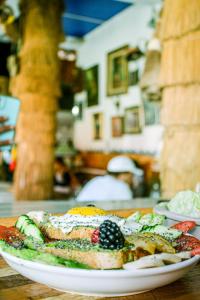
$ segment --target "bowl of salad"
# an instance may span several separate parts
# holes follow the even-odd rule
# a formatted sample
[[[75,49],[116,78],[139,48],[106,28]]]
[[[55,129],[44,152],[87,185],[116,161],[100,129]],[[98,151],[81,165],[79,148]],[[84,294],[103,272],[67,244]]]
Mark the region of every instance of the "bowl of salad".
[[[172,226],[178,222],[186,222],[181,224],[184,226],[184,223],[186,227],[190,226],[190,233],[195,236],[199,238],[200,238],[200,193],[195,192],[188,190],[187,191],[183,191],[179,192],[169,201],[165,201],[158,204],[154,207],[154,212],[161,215],[165,215],[166,217],[166,225],[168,226]],[[186,230],[187,232],[187,227]]]
[[[74,207],[64,214],[59,216],[49,214],[43,211],[32,211],[20,216],[14,226],[8,227],[0,225],[0,254],[10,266],[25,277],[58,290],[84,295],[109,297],[130,295],[143,292],[169,284],[180,278],[192,269],[200,261],[200,240],[183,232],[183,228],[178,229],[165,226],[165,215],[150,213],[144,215],[138,211],[125,218],[96,207]]]

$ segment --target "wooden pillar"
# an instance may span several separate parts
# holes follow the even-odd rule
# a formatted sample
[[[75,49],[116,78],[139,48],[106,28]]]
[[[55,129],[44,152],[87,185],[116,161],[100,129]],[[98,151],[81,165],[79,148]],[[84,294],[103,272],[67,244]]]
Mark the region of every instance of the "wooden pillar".
[[[163,100],[161,117],[162,123],[165,127],[164,144],[163,151],[161,157],[161,174],[162,190],[163,196],[168,198],[174,195],[177,191],[188,189],[195,189],[196,184],[200,181],[200,0],[165,0],[160,31],[160,36],[162,41],[163,47],[161,63],[161,85],[163,89]]]
[[[61,39],[61,14],[63,9],[62,0],[20,0],[22,18],[22,46],[20,52],[20,72],[16,77],[12,84],[12,93],[21,100],[21,109],[16,133],[17,151],[17,166],[14,179],[14,192],[17,200],[38,200],[52,198],[53,178],[53,170],[54,152],[56,121],[57,99],[60,95],[59,64],[57,53],[58,49],[58,45]]]

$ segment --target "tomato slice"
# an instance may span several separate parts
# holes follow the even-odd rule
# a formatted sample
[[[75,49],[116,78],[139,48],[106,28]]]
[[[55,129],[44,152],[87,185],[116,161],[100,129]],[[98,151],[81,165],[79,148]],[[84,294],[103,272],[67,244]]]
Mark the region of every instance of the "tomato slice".
[[[192,250],[191,253],[192,256],[199,255],[200,255],[200,247],[197,248]]]
[[[179,251],[190,251],[195,249],[200,248],[200,240],[199,240],[195,237],[194,236],[182,234],[182,236],[181,236],[177,239],[176,240],[177,246],[176,244],[176,249]]]
[[[8,242],[12,240],[17,238],[18,239],[23,239],[23,236],[16,227],[12,226],[12,227],[1,226],[0,224],[0,239],[5,241]]]
[[[7,227],[2,225],[0,225],[0,240],[4,240],[5,238],[5,233],[7,229]]]
[[[8,228],[8,227],[1,225],[0,226],[0,232],[3,231]]]
[[[180,222],[176,224],[175,224],[172,226],[170,227],[181,231],[184,233],[186,233],[196,227],[196,223],[193,221],[182,221],[184,222]]]

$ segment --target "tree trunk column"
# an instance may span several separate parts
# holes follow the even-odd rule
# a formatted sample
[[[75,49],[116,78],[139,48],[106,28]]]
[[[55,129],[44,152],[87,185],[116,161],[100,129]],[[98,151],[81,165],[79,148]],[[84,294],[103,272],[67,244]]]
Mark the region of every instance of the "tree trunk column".
[[[62,2],[58,0],[53,0],[49,1],[45,0],[22,0],[21,3],[23,37],[20,55],[20,71],[14,81],[12,88],[12,93],[21,100],[21,107],[16,135],[17,149],[17,166],[14,179],[14,192],[17,200],[35,200],[48,199],[52,197],[53,183],[53,172],[54,150],[56,123],[57,99],[60,94],[59,63],[57,55],[58,47],[61,36],[61,22]]]
[[[161,85],[163,89],[163,100],[161,116],[162,123],[165,127],[164,145],[161,157],[161,172],[162,192],[164,197],[169,198],[179,191],[187,189],[195,189],[196,184],[200,181],[200,101],[199,97],[200,93],[200,26],[200,1],[192,0],[165,0],[163,14],[161,24],[161,30],[160,34],[163,45],[161,64]]]

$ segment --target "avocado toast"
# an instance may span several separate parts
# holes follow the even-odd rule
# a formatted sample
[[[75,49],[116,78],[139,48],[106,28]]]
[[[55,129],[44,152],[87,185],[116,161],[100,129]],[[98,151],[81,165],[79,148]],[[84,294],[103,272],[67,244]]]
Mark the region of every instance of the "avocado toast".
[[[118,225],[110,220],[106,220],[109,216],[105,216],[102,220],[101,212],[95,208],[86,208],[86,211],[94,212],[92,216],[86,216],[88,226],[81,221],[81,215],[76,215],[71,218],[72,214],[68,214],[70,217],[70,222],[68,217],[53,217],[49,219],[45,219],[46,222],[38,222],[38,218],[36,218],[36,214],[30,214],[22,216],[17,221],[16,226],[21,232],[39,242],[30,243],[30,239],[25,238],[25,245],[43,253],[47,253],[64,259],[76,261],[86,265],[94,269],[117,269],[122,268],[123,264],[134,259],[135,251],[126,245],[124,237]],[[49,230],[52,231],[53,240],[49,234]],[[101,238],[99,230],[104,232]],[[32,219],[28,217],[32,215]],[[49,220],[53,220],[52,224]],[[60,229],[64,228],[64,232]]]

